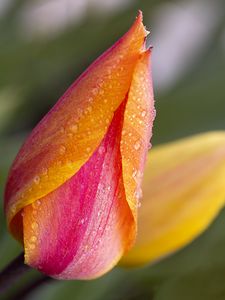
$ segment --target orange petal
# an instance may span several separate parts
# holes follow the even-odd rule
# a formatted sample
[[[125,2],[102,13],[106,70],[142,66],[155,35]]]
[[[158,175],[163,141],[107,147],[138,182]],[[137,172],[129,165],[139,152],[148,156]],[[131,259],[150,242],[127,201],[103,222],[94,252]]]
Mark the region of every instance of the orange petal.
[[[146,32],[142,23],[142,15],[140,13],[130,30],[125,35],[90,66],[72,85],[60,99],[57,103],[36,127],[26,141],[18,154],[10,172],[5,193],[5,208],[9,227],[14,236],[18,239],[22,240],[21,221],[19,212],[24,207],[43,197],[56,189],[75,174],[88,160],[101,142],[112,120],[114,113],[125,98],[129,90],[134,69],[142,50]]]
[[[98,148],[90,158],[75,175],[54,191],[30,205],[24,208],[23,213],[24,239],[26,263],[55,278],[68,279],[90,279],[103,274],[115,265],[123,254],[131,247],[136,235],[136,212],[138,197],[137,192],[140,188],[140,181],[147,151],[154,116],[152,115],[153,107],[153,99],[152,86],[149,77],[149,60],[150,50],[141,55],[135,68],[127,101],[124,101],[115,114],[113,120],[105,137]],[[132,116],[135,110],[136,115]],[[127,181],[130,177],[132,181]]]
[[[50,276],[60,279],[91,279],[101,275],[113,267],[120,258],[129,244],[134,238],[133,218],[125,196],[122,175],[122,168],[120,150],[120,140],[124,109],[124,103],[116,112],[107,133],[99,147],[88,161],[75,175],[54,191],[23,209],[23,222],[25,253],[25,262]]]
[[[123,171],[123,178],[126,195],[127,200],[133,214],[136,224],[137,210],[141,196],[141,184],[146,157],[149,146],[150,139],[152,135],[152,127],[155,116],[154,102],[151,71],[151,62],[150,57],[151,53],[150,49],[141,55],[135,69],[124,115],[124,120],[121,141],[121,151]]]

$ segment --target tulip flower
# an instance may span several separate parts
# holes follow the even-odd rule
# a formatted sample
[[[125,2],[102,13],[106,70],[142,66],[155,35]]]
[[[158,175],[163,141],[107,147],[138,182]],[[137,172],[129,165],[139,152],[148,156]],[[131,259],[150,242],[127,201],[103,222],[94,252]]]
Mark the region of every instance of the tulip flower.
[[[218,214],[224,205],[225,199],[225,132],[212,132],[201,134],[163,145],[155,147],[150,151],[144,175],[143,184],[143,196],[142,205],[139,211],[137,240],[135,245],[128,254],[123,257],[121,264],[134,266],[154,262],[178,250],[188,244],[208,227]]]
[[[55,278],[62,279],[90,279],[101,275],[113,267],[134,243],[137,229],[137,209],[141,192],[141,181],[154,118],[154,106],[150,66],[150,58],[151,50],[145,48],[145,40],[147,33],[142,23],[142,15],[141,12],[128,32],[88,68],[70,87],[51,110],[34,129],[20,150],[10,170],[5,192],[5,211],[7,218],[8,227],[13,236],[24,245],[25,263]]]

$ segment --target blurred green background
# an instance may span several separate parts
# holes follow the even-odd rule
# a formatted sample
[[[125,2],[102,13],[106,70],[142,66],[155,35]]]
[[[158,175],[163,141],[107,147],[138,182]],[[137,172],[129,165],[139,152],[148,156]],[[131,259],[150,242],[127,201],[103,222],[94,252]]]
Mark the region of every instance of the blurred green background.
[[[144,16],[144,22],[151,33],[148,43],[154,46],[153,57],[153,74],[157,114],[154,130],[153,145],[196,133],[210,130],[225,129],[225,1],[221,0],[164,1],[144,0],[35,0],[0,0],[0,179],[1,199],[8,170],[21,144],[34,125],[38,122],[80,73],[101,53],[127,30],[137,14],[137,9],[142,9]],[[44,299],[48,300],[75,299],[99,300],[103,299],[116,300],[129,299],[179,300],[194,299],[215,300],[225,299],[225,209],[206,232],[186,248],[152,266],[131,270],[115,269],[100,279],[87,282],[50,282],[31,292],[26,299]],[[7,233],[1,204],[0,251],[0,264],[1,268],[22,251],[19,245]],[[40,276],[37,272],[31,270],[15,287],[11,287],[6,299],[10,299],[17,291]]]

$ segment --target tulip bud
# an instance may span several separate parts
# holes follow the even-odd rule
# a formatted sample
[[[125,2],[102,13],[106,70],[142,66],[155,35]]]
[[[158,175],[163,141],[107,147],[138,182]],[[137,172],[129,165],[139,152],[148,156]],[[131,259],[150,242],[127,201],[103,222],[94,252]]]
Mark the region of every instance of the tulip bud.
[[[220,131],[201,134],[163,145],[157,146],[150,151],[149,155],[149,159],[146,165],[143,183],[143,198],[142,205],[139,211],[138,228],[138,234],[136,244],[128,254],[122,260],[122,264],[133,265],[144,264],[156,261],[170,254],[191,242],[207,228],[219,213],[225,202],[225,132]]]
[[[140,12],[133,25],[127,33],[99,58],[78,78],[34,129],[20,150],[10,170],[5,192],[5,209],[9,230],[25,247],[25,263],[55,278],[62,279],[90,279],[101,275],[114,266],[120,258],[131,246],[135,240],[137,219],[136,214],[139,199],[141,180],[154,117],[153,98],[150,65],[150,50],[146,50],[144,44],[147,33],[142,23],[142,15]]]

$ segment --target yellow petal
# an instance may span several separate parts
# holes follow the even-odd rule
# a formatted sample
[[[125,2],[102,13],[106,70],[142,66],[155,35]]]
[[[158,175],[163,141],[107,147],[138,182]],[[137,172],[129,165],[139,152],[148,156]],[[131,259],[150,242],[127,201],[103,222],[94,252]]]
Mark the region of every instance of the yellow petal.
[[[198,135],[153,148],[149,154],[144,176],[142,205],[139,211],[138,226],[138,237],[135,245],[131,251],[122,259],[122,264],[131,265],[135,265],[153,262],[179,249],[189,243],[206,229],[219,212],[223,206],[225,201],[225,132],[214,132]]]

